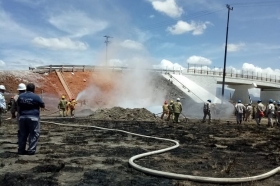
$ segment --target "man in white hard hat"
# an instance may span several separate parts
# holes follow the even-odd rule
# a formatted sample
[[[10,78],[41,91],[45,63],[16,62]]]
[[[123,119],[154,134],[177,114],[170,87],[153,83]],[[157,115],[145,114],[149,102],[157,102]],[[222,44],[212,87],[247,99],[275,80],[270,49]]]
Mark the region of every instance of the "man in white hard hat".
[[[238,100],[238,102],[235,106],[236,119],[237,123],[238,124],[242,124],[242,117],[245,110],[246,112],[246,107],[244,105],[241,101],[242,100]]]
[[[0,127],[2,123],[2,114],[6,108],[6,101],[4,96],[3,95],[5,91],[6,90],[4,85],[0,85]]]
[[[179,118],[180,114],[182,111],[182,105],[180,101],[180,98],[177,98],[176,102],[173,104],[174,120],[175,123],[179,123]]]
[[[20,83],[18,86],[17,91],[18,89],[18,94],[14,96],[14,102],[12,103],[11,110],[12,118],[16,118],[17,106],[17,100],[20,94],[26,92],[26,85],[24,83]]]

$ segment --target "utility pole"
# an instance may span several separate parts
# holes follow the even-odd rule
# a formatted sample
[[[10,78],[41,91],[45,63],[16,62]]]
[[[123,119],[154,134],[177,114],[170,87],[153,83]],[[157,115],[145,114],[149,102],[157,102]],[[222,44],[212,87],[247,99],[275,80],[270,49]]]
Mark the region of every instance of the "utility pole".
[[[226,67],[227,51],[228,34],[229,19],[230,11],[231,10],[233,10],[233,7],[229,7],[231,6],[227,4],[226,7],[228,10],[227,24],[226,35],[225,51],[224,56],[224,62],[223,75],[222,90],[222,102],[224,99],[224,89],[225,83]]]
[[[108,60],[107,62],[108,54],[108,44],[110,43],[109,38],[113,38],[112,37],[105,35],[104,37],[106,38],[105,42],[106,46],[106,67],[108,64]]]

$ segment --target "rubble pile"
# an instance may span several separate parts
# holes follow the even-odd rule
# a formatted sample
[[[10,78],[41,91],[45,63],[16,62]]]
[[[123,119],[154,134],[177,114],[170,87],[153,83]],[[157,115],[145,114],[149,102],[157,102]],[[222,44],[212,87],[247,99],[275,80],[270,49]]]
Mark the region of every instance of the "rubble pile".
[[[117,107],[115,107],[108,109],[109,108],[103,109],[99,109],[95,111],[91,117],[94,119],[107,120],[126,120],[133,121],[131,120],[144,121],[161,121],[161,119],[157,117],[152,113],[146,109],[144,108],[135,108],[133,109]]]

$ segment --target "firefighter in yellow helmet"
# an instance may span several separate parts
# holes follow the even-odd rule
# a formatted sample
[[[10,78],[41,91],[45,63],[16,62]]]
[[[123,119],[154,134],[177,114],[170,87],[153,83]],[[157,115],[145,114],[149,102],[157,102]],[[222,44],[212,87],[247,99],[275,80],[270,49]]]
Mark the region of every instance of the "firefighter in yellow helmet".
[[[182,105],[180,101],[180,98],[177,98],[176,102],[173,104],[174,120],[174,123],[179,123],[179,117],[182,111]]]
[[[74,115],[75,107],[77,103],[77,101],[73,98],[72,98],[69,104],[69,115],[73,117]]]
[[[61,116],[65,117],[67,114],[66,106],[67,104],[67,99],[66,101],[64,94],[61,98],[61,99],[58,104],[59,114]]]
[[[161,114],[161,119],[164,119],[165,114],[167,117],[169,113],[168,107],[168,103],[169,102],[165,101],[162,107],[163,109],[162,116]]]
[[[167,120],[168,122],[170,119],[170,117],[172,122],[174,118],[173,105],[173,100],[170,100],[170,102],[168,106],[169,112]]]

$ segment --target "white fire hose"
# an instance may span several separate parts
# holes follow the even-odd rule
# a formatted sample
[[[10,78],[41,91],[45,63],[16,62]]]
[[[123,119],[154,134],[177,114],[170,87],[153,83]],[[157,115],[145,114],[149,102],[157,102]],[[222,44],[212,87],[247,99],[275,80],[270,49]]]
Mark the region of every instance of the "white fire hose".
[[[160,171],[148,168],[143,167],[134,163],[134,160],[136,160],[144,157],[169,151],[178,147],[179,147],[179,143],[177,141],[165,138],[163,138],[148,136],[139,134],[117,129],[112,129],[94,126],[80,125],[65,124],[53,122],[43,121],[41,121],[41,123],[45,123],[63,126],[72,127],[84,127],[100,129],[100,130],[115,131],[124,133],[136,136],[155,139],[159,140],[168,141],[174,143],[175,145],[170,147],[158,150],[148,152],[133,156],[129,159],[129,164],[135,169],[148,174],[163,177],[174,179],[178,179],[189,180],[198,182],[215,183],[237,183],[250,182],[265,179],[272,176],[277,173],[280,172],[280,167],[275,168],[268,172],[260,175],[248,177],[236,178],[219,178],[209,177],[197,176],[180,174],[168,172]]]

